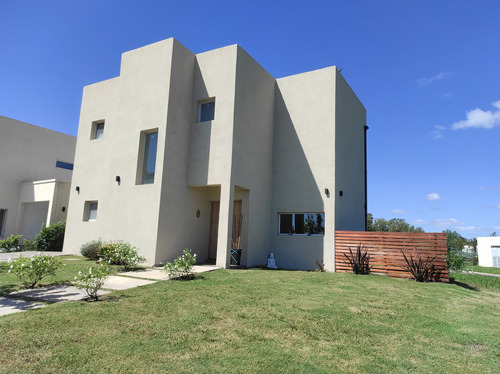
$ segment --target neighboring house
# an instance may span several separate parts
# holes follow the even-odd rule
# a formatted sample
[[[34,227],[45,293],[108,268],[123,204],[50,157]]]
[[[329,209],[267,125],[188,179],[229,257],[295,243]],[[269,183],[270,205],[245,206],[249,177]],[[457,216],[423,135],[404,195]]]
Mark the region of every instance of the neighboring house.
[[[66,219],[76,141],[75,137],[50,130],[5,117],[0,117],[0,237],[22,234],[24,239],[32,239],[40,230],[41,226]]]
[[[211,260],[223,267],[230,266],[232,248],[242,248],[241,266],[265,266],[269,252],[274,252],[277,266],[284,268],[315,269],[314,259],[324,262],[327,270],[334,270],[334,230],[364,230],[366,210],[365,147],[366,111],[337,68],[332,67],[277,79],[272,76],[239,46],[234,45],[195,55],[173,38],[123,53],[120,76],[84,88],[64,249],[66,253],[79,253],[81,245],[93,239],[124,240],[138,247],[149,265],[172,260],[188,247],[197,253],[200,261]]]
[[[488,237],[477,237],[477,246],[478,262],[479,266],[490,267],[500,267],[500,237],[496,236],[492,236]]]

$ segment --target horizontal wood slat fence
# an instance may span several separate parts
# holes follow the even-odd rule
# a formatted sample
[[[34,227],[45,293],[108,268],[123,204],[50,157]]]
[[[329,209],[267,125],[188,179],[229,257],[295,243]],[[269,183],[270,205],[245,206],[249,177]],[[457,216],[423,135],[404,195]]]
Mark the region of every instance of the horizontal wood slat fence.
[[[409,260],[411,255],[414,259],[418,256],[424,260],[428,257],[438,256],[434,262],[435,266],[441,269],[441,281],[449,282],[449,275],[446,260],[447,253],[446,234],[442,233],[414,233],[392,232],[373,232],[335,231],[335,263],[336,271],[341,272],[351,272],[351,269],[344,254],[350,255],[349,249],[350,247],[354,254],[358,246],[361,245],[364,251],[368,251],[370,258],[370,265],[373,265],[371,272],[375,274],[382,274],[395,277],[411,278],[410,272],[405,268],[406,262],[401,252],[402,250]]]

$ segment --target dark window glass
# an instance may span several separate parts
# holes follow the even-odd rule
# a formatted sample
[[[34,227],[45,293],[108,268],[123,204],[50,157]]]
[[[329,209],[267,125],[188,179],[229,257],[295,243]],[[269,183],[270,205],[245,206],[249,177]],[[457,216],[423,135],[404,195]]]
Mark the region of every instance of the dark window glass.
[[[60,161],[56,161],[56,167],[65,169],[69,170],[73,170],[74,165],[71,163],[64,162]]]
[[[144,160],[143,167],[142,180],[142,184],[150,184],[154,183],[155,170],[157,149],[158,133],[154,132],[155,133],[147,133],[145,136]]]
[[[214,119],[215,109],[215,102],[209,102],[207,103],[201,103],[200,106],[200,115],[199,122],[211,121]]]

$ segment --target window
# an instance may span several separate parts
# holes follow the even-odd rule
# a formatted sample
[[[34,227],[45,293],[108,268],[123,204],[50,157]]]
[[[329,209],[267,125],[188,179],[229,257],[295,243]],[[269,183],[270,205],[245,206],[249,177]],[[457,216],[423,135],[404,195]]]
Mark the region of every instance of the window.
[[[102,120],[98,121],[94,121],[92,124],[91,137],[91,139],[99,139],[103,138],[104,126],[105,122]]]
[[[155,177],[155,171],[157,150],[158,136],[158,130],[149,131],[141,133],[141,139],[140,156],[138,168],[138,184],[153,184]]]
[[[75,166],[71,163],[69,163],[61,161],[56,161],[56,167],[69,170],[73,170],[73,166]]]
[[[96,221],[97,217],[98,202],[96,201],[86,201],[85,203],[83,220],[86,221],[93,222],[91,221]]]
[[[7,213],[7,209],[0,209],[0,237],[4,237],[5,228]]]
[[[307,235],[324,236],[324,213],[279,213],[279,235]]]
[[[199,103],[199,109],[198,122],[212,121],[214,119],[215,111],[215,100],[211,100],[209,101],[204,101]]]

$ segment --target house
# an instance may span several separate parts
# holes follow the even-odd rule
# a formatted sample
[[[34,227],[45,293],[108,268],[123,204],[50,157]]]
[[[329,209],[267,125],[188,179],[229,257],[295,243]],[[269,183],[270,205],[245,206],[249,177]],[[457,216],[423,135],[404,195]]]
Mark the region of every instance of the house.
[[[324,262],[327,270],[334,270],[334,233],[335,229],[364,230],[366,209],[365,143],[366,111],[337,68],[332,67],[277,79],[272,76],[237,44],[195,55],[173,38],[122,53],[120,76],[84,87],[64,249],[66,253],[79,253],[82,244],[94,239],[127,241],[137,247],[150,265],[173,260],[187,247],[198,253],[199,261],[214,261],[220,267],[230,267],[232,249],[241,249],[241,266],[265,265],[270,252],[274,253],[278,267],[298,269],[315,269],[314,259]]]
[[[36,126],[9,118],[0,115],[0,237],[23,234],[23,239],[32,239],[40,230],[41,226],[66,219],[76,141],[75,137]]]
[[[488,237],[477,237],[477,248],[478,262],[479,266],[490,267],[500,267],[500,237],[496,236],[492,236]]]

